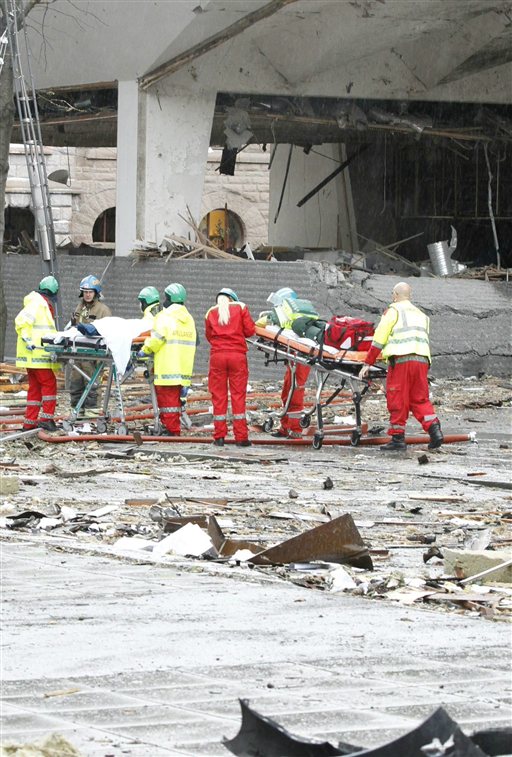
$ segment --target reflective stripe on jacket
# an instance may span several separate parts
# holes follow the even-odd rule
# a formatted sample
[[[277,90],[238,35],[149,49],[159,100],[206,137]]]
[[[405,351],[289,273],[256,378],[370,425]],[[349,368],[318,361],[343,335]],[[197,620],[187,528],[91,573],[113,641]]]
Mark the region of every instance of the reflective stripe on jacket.
[[[408,300],[404,300],[390,305],[383,315],[374,333],[372,346],[382,350],[381,358],[388,361],[391,356],[410,355],[417,355],[425,357],[430,361],[429,332],[429,318]]]
[[[50,354],[41,347],[41,337],[51,336],[56,333],[55,323],[49,305],[44,297],[36,291],[32,291],[24,299],[24,307],[17,315],[14,322],[17,335],[16,367],[27,368],[35,368],[59,370],[59,365],[50,359]],[[32,351],[27,348],[27,344],[34,344],[37,348]]]
[[[109,307],[95,297],[91,303],[87,303],[81,298],[73,313],[72,320],[73,324],[80,323],[88,324],[105,317],[110,317],[112,314]]]
[[[150,337],[145,340],[142,350],[147,354],[154,353],[154,385],[176,385],[189,386],[191,382],[197,340],[194,320],[184,305],[173,304],[156,315]]]

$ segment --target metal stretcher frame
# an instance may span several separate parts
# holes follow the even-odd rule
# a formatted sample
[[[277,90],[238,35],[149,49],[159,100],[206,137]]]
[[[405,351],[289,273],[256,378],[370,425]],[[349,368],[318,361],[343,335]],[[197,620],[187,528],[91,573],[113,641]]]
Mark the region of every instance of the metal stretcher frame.
[[[51,354],[51,361],[67,364],[86,379],[87,383],[79,400],[68,418],[63,421],[63,427],[66,432],[72,431],[87,398],[97,383],[104,369],[108,367],[108,371],[103,399],[101,412],[94,420],[98,433],[105,433],[113,417],[109,410],[110,401],[114,391],[119,420],[116,424],[115,431],[117,435],[126,435],[128,430],[121,388],[122,384],[130,377],[135,367],[132,360],[124,374],[120,377],[111,353],[101,336],[88,337],[80,336],[73,338],[67,337],[56,343],[52,337],[47,337],[42,339],[45,350]],[[158,409],[154,385],[151,380],[152,370],[148,365],[145,374],[150,386],[151,397],[155,420],[155,433],[159,433],[160,429]],[[75,362],[90,362],[96,365],[91,376],[85,373]],[[140,339],[132,344],[132,357],[140,345]]]
[[[274,426],[274,422],[287,414],[296,386],[296,366],[300,364],[311,368],[316,382],[315,402],[311,410],[302,410],[299,422],[302,429],[310,427],[312,416],[316,414],[317,430],[313,437],[312,445],[314,449],[321,449],[324,437],[323,409],[329,406],[346,386],[350,391],[356,419],[355,428],[351,436],[351,446],[358,446],[362,433],[361,402],[370,385],[370,380],[358,378],[357,374],[362,366],[362,360],[355,361],[346,358],[347,351],[341,351],[334,355],[324,351],[321,347],[309,347],[295,340],[291,340],[281,335],[281,331],[274,333],[258,326],[255,336],[247,339],[248,344],[266,354],[265,365],[282,362],[290,365],[291,375],[290,390],[281,410],[270,413],[263,426],[264,431],[270,432]],[[334,379],[337,383],[330,395],[322,403],[322,393],[330,379]],[[385,377],[385,371],[380,367],[370,366],[371,379]],[[362,358],[365,353],[358,353]]]

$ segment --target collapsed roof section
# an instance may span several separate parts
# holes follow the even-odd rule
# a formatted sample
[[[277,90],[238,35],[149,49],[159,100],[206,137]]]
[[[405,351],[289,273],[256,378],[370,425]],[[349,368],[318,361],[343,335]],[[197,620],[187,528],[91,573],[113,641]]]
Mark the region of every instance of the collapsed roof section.
[[[222,147],[234,139],[240,148],[247,143],[266,144],[283,143],[303,146],[350,141],[376,141],[383,133],[411,143],[424,139],[430,141],[496,142],[505,143],[512,141],[512,105],[486,105],[474,103],[446,103],[364,100],[344,98],[294,97],[270,95],[252,96],[220,92],[217,97],[211,136],[211,147]],[[114,82],[101,85],[75,89],[52,89],[38,91],[38,103],[44,144],[50,146],[75,146],[80,147],[115,146],[117,139],[117,88]],[[15,123],[12,142],[20,142],[19,124]]]

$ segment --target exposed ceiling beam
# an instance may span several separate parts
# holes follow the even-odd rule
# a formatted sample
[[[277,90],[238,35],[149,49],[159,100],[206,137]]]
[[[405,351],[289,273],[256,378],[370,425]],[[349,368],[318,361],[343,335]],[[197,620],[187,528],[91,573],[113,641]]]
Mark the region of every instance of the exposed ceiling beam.
[[[272,0],[260,8],[244,16],[229,26],[160,65],[140,78],[138,82],[141,89],[146,89],[166,76],[175,72],[181,68],[240,34],[260,21],[272,16],[286,6],[299,0]]]

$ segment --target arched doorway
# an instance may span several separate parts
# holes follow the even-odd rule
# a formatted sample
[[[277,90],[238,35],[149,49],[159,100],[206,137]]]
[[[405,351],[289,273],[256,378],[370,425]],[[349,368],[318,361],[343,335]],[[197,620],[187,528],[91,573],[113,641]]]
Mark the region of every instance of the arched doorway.
[[[201,232],[207,236],[211,243],[220,249],[227,251],[232,251],[241,247],[245,240],[244,226],[240,217],[226,207],[212,210],[205,215],[202,220],[199,227]]]
[[[111,207],[102,212],[97,218],[93,226],[92,237],[93,242],[115,242],[116,209],[115,207]]]

